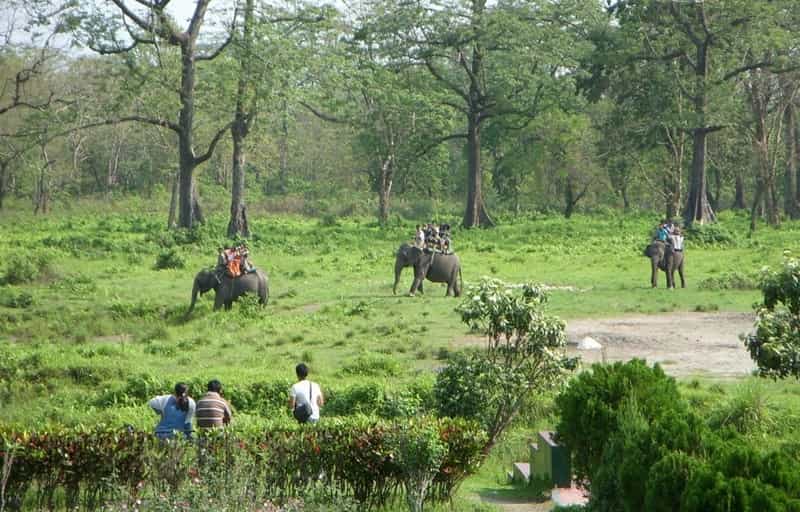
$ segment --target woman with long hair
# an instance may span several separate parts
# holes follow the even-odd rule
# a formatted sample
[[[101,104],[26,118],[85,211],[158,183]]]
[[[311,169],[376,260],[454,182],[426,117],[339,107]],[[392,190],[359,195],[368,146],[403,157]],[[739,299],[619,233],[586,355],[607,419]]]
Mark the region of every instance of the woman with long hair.
[[[194,400],[188,396],[189,387],[184,383],[180,382],[175,385],[174,394],[158,396],[149,401],[149,405],[161,418],[155,429],[155,435],[161,439],[169,439],[174,437],[176,432],[182,432],[186,438],[191,437],[192,431],[192,419],[195,413],[196,405]]]

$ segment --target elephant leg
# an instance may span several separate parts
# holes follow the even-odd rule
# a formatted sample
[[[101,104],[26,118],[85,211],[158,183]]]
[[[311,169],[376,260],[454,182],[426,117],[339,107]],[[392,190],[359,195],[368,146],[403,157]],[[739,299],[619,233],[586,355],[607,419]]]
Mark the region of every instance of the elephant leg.
[[[398,285],[402,271],[403,267],[403,264],[398,257],[396,260],[395,269],[395,277],[393,287],[393,294],[396,294],[397,285]]]
[[[655,258],[651,259],[651,286],[654,288],[658,287],[657,286],[658,268],[658,263]]]
[[[224,290],[219,290],[216,294],[213,308],[215,311],[220,309],[223,305],[224,303],[222,299],[223,291]]]

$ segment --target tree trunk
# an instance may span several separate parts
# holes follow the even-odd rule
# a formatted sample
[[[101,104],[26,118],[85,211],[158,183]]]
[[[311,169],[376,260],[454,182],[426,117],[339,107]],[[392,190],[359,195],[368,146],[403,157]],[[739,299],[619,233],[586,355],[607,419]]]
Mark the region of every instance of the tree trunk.
[[[50,169],[51,163],[46,148],[46,142],[41,143],[41,155],[43,159],[43,164],[37,178],[34,202],[35,202],[34,215],[39,213],[46,214],[49,208],[50,184]]]
[[[192,217],[196,223],[204,223],[204,218],[199,201],[199,194],[197,188],[197,183],[193,178],[191,188],[191,197]]]
[[[390,155],[381,162],[381,168],[378,187],[379,203],[379,221],[383,226],[388,222],[390,205],[390,198],[393,182],[394,155]]]
[[[168,220],[167,225],[168,229],[176,228],[176,219],[178,191],[178,186],[179,178],[177,174],[172,178],[171,194],[171,198],[169,208]]]
[[[787,106],[785,113],[785,127],[786,131],[785,135],[786,145],[786,165],[784,177],[784,210],[787,216],[793,219],[800,217],[800,208],[798,204],[798,187],[797,178],[798,168],[797,123],[795,107],[791,102]]]
[[[468,119],[467,159],[468,163],[468,184],[466,209],[462,225],[467,228],[476,227],[490,227],[495,225],[486,212],[482,196],[482,176],[480,152],[480,129],[479,114],[469,114]]]
[[[665,214],[667,219],[675,219],[680,209],[683,181],[683,163],[685,152],[685,137],[683,133],[678,130],[672,130],[669,128],[665,128],[666,137],[671,163],[671,169],[665,174],[663,179],[665,203]]]
[[[706,143],[707,133],[705,128],[693,129],[693,153],[690,186],[684,214],[684,221],[687,226],[696,222],[702,225],[707,223],[714,222],[716,218],[707,196],[707,182],[705,161],[706,153]]]
[[[706,91],[709,65],[708,58],[708,47],[711,42],[707,39],[697,46],[696,73],[695,77],[696,87],[696,96],[694,100],[694,112],[699,123],[698,127],[692,130],[693,136],[693,149],[690,186],[687,200],[684,211],[684,221],[687,226],[695,222],[702,224],[713,222],[717,219],[707,197],[706,152],[706,145],[709,129],[706,123],[707,103],[708,103]]]
[[[745,199],[744,188],[744,181],[740,170],[735,177],[735,196],[733,205],[733,209],[743,210],[747,208]]]
[[[279,154],[278,185],[280,194],[285,194],[288,190],[288,162],[289,140],[288,103],[285,97],[282,102],[281,134],[279,140]]]
[[[0,160],[0,210],[2,210],[4,201],[7,191],[7,171],[10,164],[10,160]]]
[[[565,218],[569,219],[573,213],[575,204],[576,203],[575,198],[574,187],[573,183],[572,178],[568,175],[566,179],[564,196],[565,198],[565,207],[564,214]]]
[[[762,196],[764,188],[763,182],[759,178],[756,185],[756,192],[751,209],[750,230],[751,233],[756,230],[757,222],[759,215],[760,206],[762,202]]]
[[[244,139],[246,135],[246,128],[243,118],[239,120],[239,114],[237,111],[237,119],[231,129],[233,143],[232,178],[231,195],[230,218],[227,230],[228,237],[233,238],[237,236],[249,237],[250,235],[244,200],[244,182],[245,168]]]
[[[251,116],[245,110],[248,89],[252,78],[250,74],[250,47],[253,18],[254,0],[246,0],[242,42],[245,51],[240,60],[239,76],[237,86],[236,109],[231,131],[233,146],[230,218],[227,230],[228,237],[233,238],[237,236],[249,237],[250,234],[244,199],[245,175],[245,154],[244,141],[249,133]]]

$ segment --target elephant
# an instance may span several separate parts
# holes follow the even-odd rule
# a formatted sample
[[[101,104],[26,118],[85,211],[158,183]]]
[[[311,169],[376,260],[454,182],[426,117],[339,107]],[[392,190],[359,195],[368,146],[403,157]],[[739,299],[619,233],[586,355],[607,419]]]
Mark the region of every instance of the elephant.
[[[651,261],[651,284],[653,288],[657,287],[657,277],[658,269],[662,270],[666,273],[667,283],[667,288],[675,288],[674,272],[677,270],[679,274],[681,282],[681,287],[685,289],[684,268],[684,251],[674,251],[661,241],[653,241],[645,250],[645,256],[649,257]]]
[[[393,294],[396,294],[397,286],[403,269],[407,267],[413,267],[416,256],[410,249],[419,249],[415,246],[404,242],[397,250],[395,262],[395,278],[393,288]],[[420,293],[424,293],[422,283],[420,283],[419,288]]]
[[[462,283],[460,260],[456,254],[446,254],[424,251],[417,247],[411,247],[407,252],[413,264],[415,275],[409,294],[413,296],[417,290],[421,288],[422,282],[426,277],[429,281],[447,283],[447,296],[453,295],[457,297],[461,296]]]
[[[224,305],[226,310],[231,308],[233,301],[245,293],[258,293],[259,303],[263,305],[267,303],[269,294],[268,277],[265,272],[259,269],[236,278],[223,276],[221,284],[218,280],[214,269],[207,269],[199,271],[194,280],[191,303],[187,315],[193,311],[198,294],[202,294],[213,289],[215,293],[214,310],[218,310]]]

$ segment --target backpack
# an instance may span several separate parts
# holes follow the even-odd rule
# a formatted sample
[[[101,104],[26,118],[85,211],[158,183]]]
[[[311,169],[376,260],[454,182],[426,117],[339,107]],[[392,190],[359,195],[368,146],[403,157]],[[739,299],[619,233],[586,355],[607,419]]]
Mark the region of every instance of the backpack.
[[[309,380],[309,395],[308,402],[304,403],[300,405],[296,405],[293,411],[293,415],[296,420],[300,423],[306,423],[313,413],[311,404],[312,396],[312,384]]]

